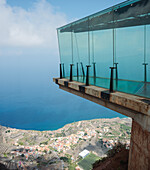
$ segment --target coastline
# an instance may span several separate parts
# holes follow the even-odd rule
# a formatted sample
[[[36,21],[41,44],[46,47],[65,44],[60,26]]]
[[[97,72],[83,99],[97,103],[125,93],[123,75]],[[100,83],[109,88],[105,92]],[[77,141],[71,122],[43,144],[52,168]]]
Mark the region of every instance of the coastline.
[[[121,119],[119,120],[127,119],[132,121],[132,119],[128,117],[122,117],[124,118],[116,117],[114,118],[100,118],[84,120],[75,121],[70,123],[68,123],[57,129],[51,130],[41,130],[27,129],[22,129],[14,127],[4,126],[5,125],[0,125],[0,127],[5,127],[6,128],[19,130],[26,131],[32,131],[47,132],[51,132],[56,131],[63,128],[68,125],[75,124],[73,123],[86,122],[90,121],[103,120],[101,121],[108,120],[112,120]]]

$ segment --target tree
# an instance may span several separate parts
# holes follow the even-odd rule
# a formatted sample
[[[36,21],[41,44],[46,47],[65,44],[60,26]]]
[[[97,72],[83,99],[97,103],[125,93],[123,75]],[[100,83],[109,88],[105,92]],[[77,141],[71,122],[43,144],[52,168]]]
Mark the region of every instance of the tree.
[[[47,154],[47,151],[45,149],[44,152],[45,153]]]
[[[88,134],[85,132],[84,135],[85,136]]]

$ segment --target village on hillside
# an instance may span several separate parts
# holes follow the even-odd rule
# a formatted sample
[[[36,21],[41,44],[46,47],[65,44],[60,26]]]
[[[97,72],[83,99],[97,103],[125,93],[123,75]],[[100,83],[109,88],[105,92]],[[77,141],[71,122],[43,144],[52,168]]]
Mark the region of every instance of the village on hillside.
[[[40,168],[44,166],[51,168],[58,169],[69,169],[73,168],[80,169],[84,168],[80,166],[80,162],[87,157],[95,161],[101,158],[106,156],[106,152],[114,147],[117,142],[119,141],[124,144],[126,144],[126,146],[129,150],[130,143],[130,139],[131,127],[132,120],[129,118],[122,118],[124,119],[116,118],[111,119],[97,119],[77,122],[65,125],[63,128],[53,131],[43,131],[23,130],[15,129],[7,127],[0,126],[0,163],[4,164],[8,168],[16,168],[23,167],[29,169],[36,168]]]

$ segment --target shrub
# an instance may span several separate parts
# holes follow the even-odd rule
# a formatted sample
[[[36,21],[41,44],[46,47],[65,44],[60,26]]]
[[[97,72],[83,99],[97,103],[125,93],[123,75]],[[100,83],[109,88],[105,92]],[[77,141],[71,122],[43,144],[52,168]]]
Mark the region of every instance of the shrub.
[[[20,142],[17,143],[20,145],[24,145],[24,143],[20,141]]]
[[[126,144],[122,144],[122,143],[118,141],[118,143],[114,146],[113,147],[111,150],[107,151],[107,155],[108,157],[112,157],[117,153],[120,151],[122,151],[120,150],[124,148],[125,149],[126,148]]]

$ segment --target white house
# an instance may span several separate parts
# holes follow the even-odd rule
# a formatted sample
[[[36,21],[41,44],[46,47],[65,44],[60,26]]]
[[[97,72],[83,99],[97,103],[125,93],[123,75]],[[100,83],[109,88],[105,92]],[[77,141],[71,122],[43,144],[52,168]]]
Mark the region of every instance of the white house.
[[[82,156],[80,157],[85,158],[90,152],[89,151],[85,149],[86,150],[84,150],[78,154],[80,155],[78,156]]]

